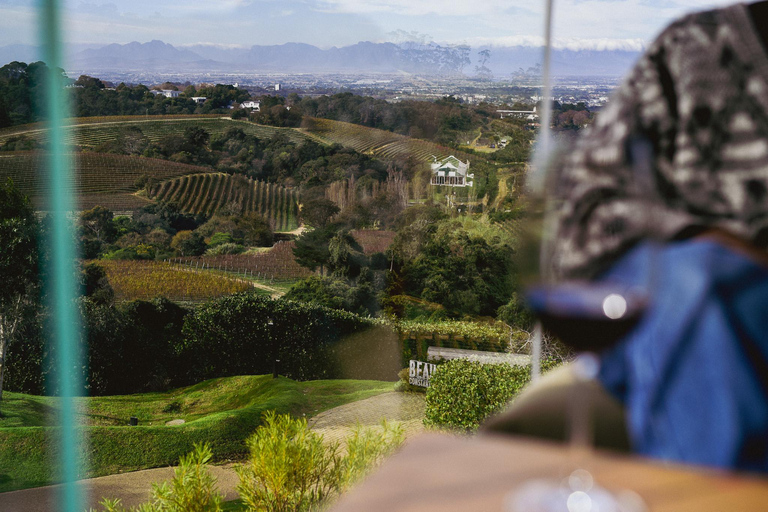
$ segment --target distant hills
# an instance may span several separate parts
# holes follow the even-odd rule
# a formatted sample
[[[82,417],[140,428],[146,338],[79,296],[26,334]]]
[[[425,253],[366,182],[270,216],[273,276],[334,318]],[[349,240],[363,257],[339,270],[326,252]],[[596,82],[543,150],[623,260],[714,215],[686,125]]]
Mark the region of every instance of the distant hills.
[[[496,47],[443,46],[433,43],[428,44],[406,43],[402,44],[361,42],[354,45],[324,49],[301,43],[294,43],[246,48],[225,48],[208,45],[197,45],[178,47],[156,40],[145,43],[112,44],[99,47],[71,47],[67,68],[94,75],[107,71],[145,71],[174,73],[187,72],[318,73],[394,73],[401,72],[423,75],[474,75],[479,51],[487,49],[492,53],[485,65],[498,78],[526,71],[541,62],[542,49],[528,46]],[[565,76],[620,76],[626,72],[639,55],[637,51],[615,50],[561,50],[553,50],[553,74]],[[28,62],[38,59],[40,53],[37,47],[25,45],[0,46],[0,65],[16,60]]]

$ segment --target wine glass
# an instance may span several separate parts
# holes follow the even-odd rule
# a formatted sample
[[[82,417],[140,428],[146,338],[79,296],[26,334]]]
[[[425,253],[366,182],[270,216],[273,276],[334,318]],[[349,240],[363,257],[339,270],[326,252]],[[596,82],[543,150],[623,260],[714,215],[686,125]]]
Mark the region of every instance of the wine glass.
[[[569,390],[568,422],[570,426],[570,440],[569,444],[570,464],[574,469],[565,480],[539,479],[528,481],[508,496],[506,507],[507,512],[591,512],[643,512],[647,509],[643,501],[636,493],[626,490],[612,492],[598,485],[587,469],[593,441],[592,413],[589,392],[585,392],[586,384],[597,378],[600,368],[600,358],[593,352],[609,347],[628,334],[641,319],[649,304],[655,287],[657,250],[652,240],[641,259],[641,271],[628,278],[604,278],[595,282],[582,281],[557,282],[545,275],[545,244],[541,245],[540,267],[541,283],[528,288],[527,302],[540,319],[540,325],[577,350],[582,352],[572,364],[571,371],[574,381]],[[646,233],[653,225],[654,199],[651,162],[648,145],[641,141],[631,147],[632,166],[636,189],[634,193],[648,205],[646,217]],[[546,233],[538,238],[545,239]]]

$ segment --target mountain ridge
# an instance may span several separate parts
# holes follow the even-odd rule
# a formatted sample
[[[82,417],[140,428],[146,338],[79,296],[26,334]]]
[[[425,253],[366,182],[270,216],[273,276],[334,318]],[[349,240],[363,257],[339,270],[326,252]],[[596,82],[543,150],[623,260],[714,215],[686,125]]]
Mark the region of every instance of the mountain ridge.
[[[490,58],[483,63],[495,77],[504,77],[524,73],[541,62],[542,47],[512,46],[508,47],[424,44],[361,41],[353,45],[323,49],[304,43],[291,42],[278,45],[254,45],[249,48],[225,48],[209,45],[193,45],[177,47],[157,39],[143,43],[136,41],[124,44],[113,43],[99,47],[89,47],[70,50],[67,68],[89,73],[112,71],[143,70],[161,72],[182,72],[186,70],[229,72],[334,73],[389,73],[406,72],[416,74],[450,76],[473,75],[481,65],[479,52],[490,50]],[[628,70],[641,53],[629,50],[582,50],[554,49],[552,53],[553,74],[567,76],[621,76]],[[0,60],[7,62],[14,60],[32,61],[34,56],[39,54],[39,48],[27,45],[9,45],[0,48]]]

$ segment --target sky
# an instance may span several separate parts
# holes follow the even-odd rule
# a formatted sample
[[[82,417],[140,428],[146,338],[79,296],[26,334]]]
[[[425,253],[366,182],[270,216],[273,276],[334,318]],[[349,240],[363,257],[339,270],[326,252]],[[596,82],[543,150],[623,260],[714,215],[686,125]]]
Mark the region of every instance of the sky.
[[[145,42],[157,39],[178,46],[197,44],[243,47],[300,42],[324,48],[349,45],[362,41],[372,42],[417,40],[442,44],[497,45],[538,45],[542,40],[544,21],[544,2],[526,0],[135,0],[63,0],[65,39],[68,43],[97,44]],[[601,49],[641,49],[672,20],[687,12],[732,3],[728,1],[661,0],[555,0],[553,36],[557,47]],[[0,46],[15,44],[38,44],[36,6],[42,2],[31,0],[0,0]]]

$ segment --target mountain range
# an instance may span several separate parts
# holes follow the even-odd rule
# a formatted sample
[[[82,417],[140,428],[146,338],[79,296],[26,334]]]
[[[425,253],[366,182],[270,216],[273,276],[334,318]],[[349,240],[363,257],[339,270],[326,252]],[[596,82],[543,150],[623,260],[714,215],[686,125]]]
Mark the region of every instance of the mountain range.
[[[104,46],[75,46],[69,48],[67,69],[98,76],[98,72],[139,70],[174,73],[185,72],[314,73],[392,73],[401,72],[423,75],[474,75],[479,65],[479,51],[490,50],[490,56],[483,65],[496,77],[504,77],[529,70],[541,62],[542,48],[526,46],[498,47],[477,47],[411,43],[398,44],[362,42],[345,47],[324,49],[301,43],[294,43],[246,48],[226,48],[209,45],[197,45],[178,47],[156,40],[145,43],[111,44]],[[555,49],[552,54],[553,74],[563,76],[619,76],[624,74],[638,57],[639,52],[623,50],[577,50]],[[39,48],[26,45],[0,46],[0,64],[16,60],[30,62],[39,59]]]

